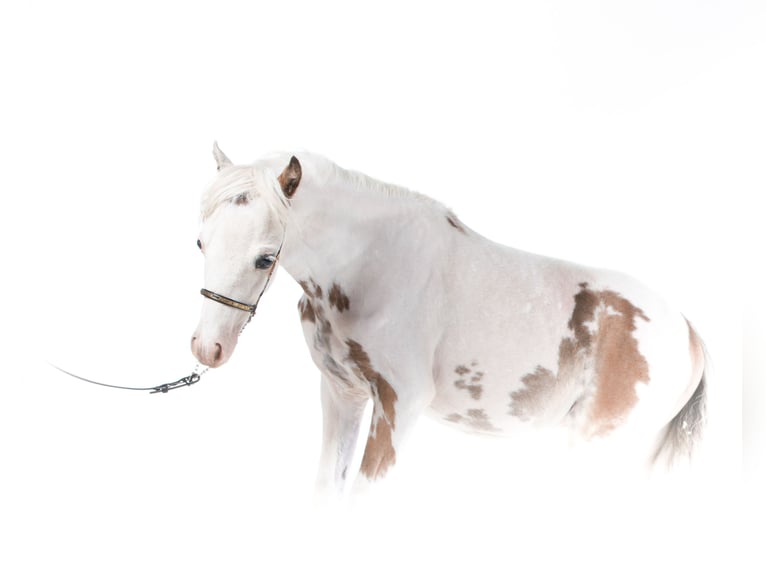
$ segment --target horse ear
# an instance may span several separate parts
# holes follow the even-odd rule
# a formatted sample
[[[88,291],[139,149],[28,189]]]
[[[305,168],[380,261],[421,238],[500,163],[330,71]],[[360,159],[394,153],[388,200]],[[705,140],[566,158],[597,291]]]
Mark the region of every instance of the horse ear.
[[[217,163],[217,170],[219,171],[225,167],[232,165],[231,161],[221,150],[218,145],[216,140],[213,147],[213,154],[215,159]]]
[[[302,173],[302,169],[300,163],[296,157],[292,156],[288,165],[283,171],[278,178],[282,190],[284,194],[288,199],[292,198],[296,191],[301,179]]]

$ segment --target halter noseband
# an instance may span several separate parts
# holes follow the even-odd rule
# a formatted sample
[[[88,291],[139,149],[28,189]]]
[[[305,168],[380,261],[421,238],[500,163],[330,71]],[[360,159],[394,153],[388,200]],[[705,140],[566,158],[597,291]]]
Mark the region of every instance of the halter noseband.
[[[233,308],[247,312],[251,315],[255,314],[257,306],[257,301],[255,305],[250,305],[219,294],[204,288],[202,288],[200,292],[204,297]]]

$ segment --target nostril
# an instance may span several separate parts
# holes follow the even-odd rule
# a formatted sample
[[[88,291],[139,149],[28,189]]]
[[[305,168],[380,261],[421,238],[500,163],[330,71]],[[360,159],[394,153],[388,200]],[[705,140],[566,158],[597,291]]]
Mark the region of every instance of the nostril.
[[[214,358],[215,361],[219,361],[221,359],[222,353],[222,347],[219,343],[215,343],[215,347],[216,349],[215,353]]]

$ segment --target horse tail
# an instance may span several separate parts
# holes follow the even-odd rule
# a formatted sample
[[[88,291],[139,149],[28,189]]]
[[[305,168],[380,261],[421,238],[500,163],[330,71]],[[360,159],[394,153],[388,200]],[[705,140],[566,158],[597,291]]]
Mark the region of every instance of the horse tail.
[[[681,459],[690,460],[695,446],[701,438],[706,422],[707,400],[707,381],[709,362],[709,357],[703,345],[702,347],[705,364],[701,377],[693,394],[681,409],[664,428],[661,434],[652,461],[653,465],[660,459],[664,459],[669,467]]]

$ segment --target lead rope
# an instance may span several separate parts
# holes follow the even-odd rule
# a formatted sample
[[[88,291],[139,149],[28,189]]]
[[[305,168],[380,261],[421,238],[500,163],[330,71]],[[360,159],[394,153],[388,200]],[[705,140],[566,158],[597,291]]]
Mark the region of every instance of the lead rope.
[[[198,362],[192,373],[175,381],[151,387],[131,387],[108,384],[88,379],[79,375],[72,373],[61,368],[49,362],[50,366],[65,374],[88,383],[106,387],[126,390],[145,391],[149,391],[150,394],[163,393],[185,386],[190,386],[198,382],[202,376],[210,369],[206,367],[200,371],[200,366]]]
[[[201,365],[197,363],[191,374],[172,382],[150,387],[131,387],[108,384],[88,379],[65,370],[49,362],[50,366],[67,375],[85,382],[96,385],[124,390],[147,391],[151,394],[164,393],[186,386],[190,386],[197,383],[211,367],[205,367],[200,370]],[[201,294],[206,297],[222,304],[247,311],[250,315],[241,328],[238,336],[240,336],[255,315],[259,303],[271,280],[278,263],[284,241],[284,237],[276,254],[274,262],[270,270],[265,283],[254,305],[247,305],[217,294],[206,289],[201,289]]]

